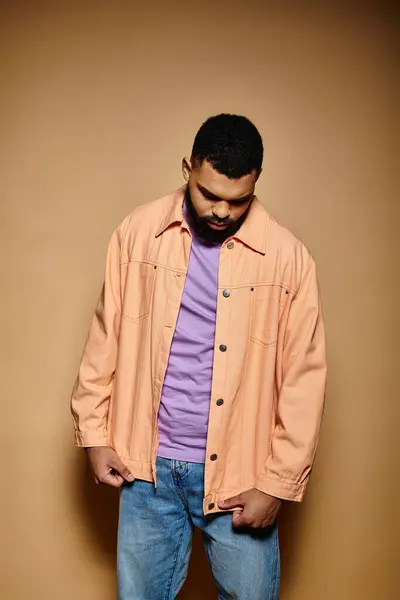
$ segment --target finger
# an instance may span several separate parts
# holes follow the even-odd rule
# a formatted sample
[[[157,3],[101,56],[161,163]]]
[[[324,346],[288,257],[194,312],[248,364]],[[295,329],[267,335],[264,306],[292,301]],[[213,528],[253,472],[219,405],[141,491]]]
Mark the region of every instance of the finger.
[[[244,514],[244,511],[240,510],[238,511],[234,511],[232,515],[232,521],[233,527],[237,528],[247,526],[248,524],[247,520]]]
[[[99,482],[103,484],[112,486],[113,487],[120,488],[124,482],[124,479],[119,474],[110,472],[103,475],[99,478]]]
[[[241,494],[238,495],[225,500],[221,500],[218,504],[220,509],[227,510],[238,507],[242,507],[244,506],[243,499]]]
[[[273,520],[267,520],[259,524],[255,524],[254,527],[259,528],[264,528],[262,529],[268,528],[273,526],[274,522]]]
[[[117,455],[109,461],[109,465],[125,480],[129,482],[133,482],[134,478],[132,474],[129,470],[122,462]]]

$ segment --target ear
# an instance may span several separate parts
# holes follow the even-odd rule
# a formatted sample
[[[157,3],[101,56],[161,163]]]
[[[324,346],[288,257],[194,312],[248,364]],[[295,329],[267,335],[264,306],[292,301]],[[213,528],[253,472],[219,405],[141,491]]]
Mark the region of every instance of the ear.
[[[187,182],[189,181],[190,175],[192,171],[192,165],[190,159],[186,157],[184,157],[182,161],[182,173],[185,180]]]
[[[263,170],[262,167],[258,172],[257,175],[256,180],[257,182]]]

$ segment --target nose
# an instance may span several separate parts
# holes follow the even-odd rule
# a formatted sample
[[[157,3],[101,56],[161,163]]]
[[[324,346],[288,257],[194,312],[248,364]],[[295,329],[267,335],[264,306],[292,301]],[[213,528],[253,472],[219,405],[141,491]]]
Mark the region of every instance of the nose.
[[[214,205],[213,210],[213,215],[218,219],[222,221],[226,220],[230,215],[230,211],[228,203],[221,201]]]

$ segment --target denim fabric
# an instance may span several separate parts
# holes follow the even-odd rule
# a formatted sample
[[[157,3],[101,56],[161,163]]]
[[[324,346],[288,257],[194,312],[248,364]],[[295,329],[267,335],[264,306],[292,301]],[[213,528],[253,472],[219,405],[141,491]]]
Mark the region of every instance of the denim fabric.
[[[280,570],[278,532],[276,525],[265,530],[232,529],[232,514],[218,513],[205,517],[203,511],[203,496],[204,464],[157,458],[157,489],[152,483],[140,480],[124,486],[121,493],[118,541],[118,600],[174,600],[186,579],[193,531],[196,526],[202,531],[206,551],[218,591],[218,600],[277,600],[279,596],[279,586]]]

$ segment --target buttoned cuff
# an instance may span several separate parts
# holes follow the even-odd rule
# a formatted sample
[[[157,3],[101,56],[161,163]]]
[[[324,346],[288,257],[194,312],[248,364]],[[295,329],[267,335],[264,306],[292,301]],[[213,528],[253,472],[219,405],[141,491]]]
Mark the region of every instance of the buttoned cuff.
[[[83,431],[75,430],[75,435],[76,445],[80,447],[87,447],[110,446],[106,431],[102,430],[87,431]]]
[[[256,483],[255,488],[269,495],[285,500],[301,502],[304,496],[306,488],[306,483],[296,483],[292,481],[268,477],[266,474],[261,474]]]

